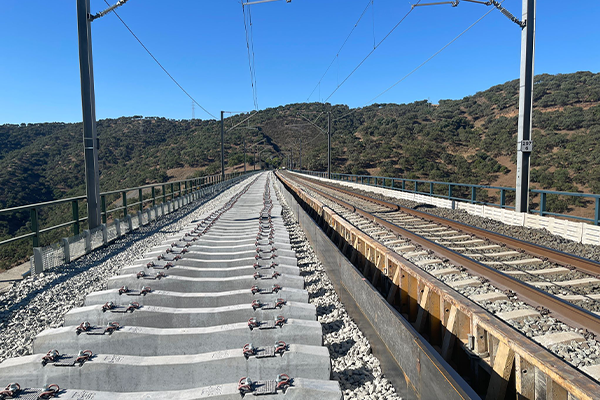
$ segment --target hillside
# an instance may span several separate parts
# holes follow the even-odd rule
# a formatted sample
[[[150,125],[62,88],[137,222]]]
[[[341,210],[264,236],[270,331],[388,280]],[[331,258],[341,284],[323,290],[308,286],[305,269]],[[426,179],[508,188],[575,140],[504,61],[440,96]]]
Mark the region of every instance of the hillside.
[[[326,137],[297,115],[301,114],[326,129],[327,110],[332,114],[333,171],[337,172],[364,173],[411,178],[508,186],[514,186],[518,103],[518,79],[458,100],[444,100],[436,105],[423,101],[406,104],[376,104],[351,111],[347,106],[316,103],[292,104],[264,110],[226,135],[226,159],[230,168],[243,162],[242,144],[245,137],[248,146],[266,137],[269,164],[279,166],[288,150],[293,149],[296,165],[301,139],[303,168],[315,170],[326,170]],[[600,74],[580,72],[566,75],[538,75],[535,80],[532,182],[534,187],[564,191],[600,192]],[[105,191],[214,173],[220,170],[220,122],[213,120],[169,120],[164,118],[135,116],[97,121],[100,145],[101,190]],[[81,124],[45,123],[40,124],[0,125],[0,208],[10,207],[85,194]],[[20,220],[25,216],[0,219],[0,240],[23,230]],[[245,119],[247,114],[226,118],[226,126],[231,127]],[[570,205],[557,199],[550,204],[557,211],[566,209]]]

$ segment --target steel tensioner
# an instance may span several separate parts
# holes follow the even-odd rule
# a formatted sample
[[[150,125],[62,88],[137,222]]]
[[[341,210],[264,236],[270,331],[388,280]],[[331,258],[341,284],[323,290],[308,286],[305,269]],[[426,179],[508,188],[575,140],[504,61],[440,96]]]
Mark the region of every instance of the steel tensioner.
[[[285,393],[286,389],[293,383],[291,378],[285,374],[279,374],[275,380],[263,381],[252,381],[250,378],[246,377],[241,378],[238,383],[238,390],[242,396],[249,394],[257,395],[276,394],[280,390]]]
[[[0,400],[9,399],[21,399],[25,400],[42,399],[49,399],[54,397],[59,394],[60,390],[59,386],[55,384],[51,384],[42,389],[28,388],[23,388],[17,383],[11,383],[6,386],[4,390],[0,391]]]

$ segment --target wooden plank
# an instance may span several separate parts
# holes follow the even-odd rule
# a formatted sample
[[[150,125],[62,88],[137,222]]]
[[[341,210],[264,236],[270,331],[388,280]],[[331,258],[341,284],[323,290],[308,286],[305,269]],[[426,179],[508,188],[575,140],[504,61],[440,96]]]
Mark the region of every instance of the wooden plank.
[[[418,286],[419,282],[416,277],[410,276],[408,280],[409,302],[409,321],[412,322],[416,320],[418,311]]]
[[[535,400],[535,367],[518,355],[515,358],[515,366],[516,390],[517,400]]]
[[[547,389],[547,400],[568,400],[568,393],[563,387],[559,385],[554,381],[548,379],[546,387]]]
[[[485,356],[488,352],[488,335],[486,330],[478,325],[477,325],[475,329],[475,352],[481,356]]]
[[[547,395],[546,386],[547,378],[546,374],[536,367],[535,370],[535,391],[534,400],[547,400]]]
[[[409,311],[409,296],[408,291],[409,279],[409,275],[405,271],[401,271],[400,284],[400,294],[401,298],[400,300],[401,312],[408,313]]]
[[[497,400],[504,399],[508,382],[510,378],[513,368],[515,355],[514,352],[507,344],[500,342],[498,346],[493,365],[493,373],[490,380],[486,397],[486,400]]]
[[[429,323],[430,344],[437,345],[441,344],[441,339],[442,335],[441,326],[442,326],[441,321],[443,317],[441,313],[441,303],[439,294],[433,291],[430,291],[429,296],[430,297],[429,304],[429,317],[430,325]]]
[[[419,308],[415,324],[415,328],[419,333],[423,332],[426,326],[427,319],[429,312],[429,308],[430,290],[428,286],[425,286],[423,290],[419,304]]]
[[[392,305],[396,305],[396,296],[398,292],[400,283],[400,278],[401,268],[397,267],[392,279],[392,283],[393,283],[387,296],[387,301]]]
[[[455,336],[458,325],[459,314],[458,313],[458,308],[452,305],[450,309],[447,322],[445,326],[446,328],[442,344],[442,350],[441,354],[443,358],[447,361],[449,360],[452,354],[454,344],[456,336]]]
[[[375,270],[373,275],[372,284],[373,286],[377,288],[378,286],[381,275],[382,270],[381,265],[382,265],[383,257],[382,255],[378,250],[375,255]]]

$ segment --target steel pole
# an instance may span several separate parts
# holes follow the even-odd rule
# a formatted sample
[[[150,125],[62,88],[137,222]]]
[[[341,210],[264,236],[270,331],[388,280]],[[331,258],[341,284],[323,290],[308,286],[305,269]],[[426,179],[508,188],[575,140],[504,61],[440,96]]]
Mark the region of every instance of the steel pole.
[[[225,182],[225,174],[224,155],[224,111],[221,111],[221,182]]]
[[[522,29],[521,44],[520,92],[519,100],[518,137],[516,187],[516,197],[515,210],[518,212],[529,212],[529,204],[530,162],[532,146],[531,137],[532,121],[534,63],[535,41],[535,20],[536,0],[523,0],[523,13],[522,20],[527,25]]]
[[[244,137],[244,143],[243,141],[244,149],[244,173],[248,172],[246,170],[246,141]]]
[[[328,179],[331,179],[331,112],[328,112],[328,126],[327,130],[328,146],[328,160],[327,175]]]
[[[93,68],[90,11],[90,0],[77,0],[77,19],[79,50],[80,73],[83,121],[83,136],[85,167],[88,222],[89,229],[95,228],[101,224],[99,176],[98,149],[96,125]]]

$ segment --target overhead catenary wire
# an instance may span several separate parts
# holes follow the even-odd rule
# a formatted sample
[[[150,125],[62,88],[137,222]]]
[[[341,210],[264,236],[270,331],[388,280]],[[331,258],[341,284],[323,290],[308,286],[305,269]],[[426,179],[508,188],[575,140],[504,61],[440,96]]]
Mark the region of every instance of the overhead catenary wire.
[[[255,64],[255,58],[253,40],[253,32],[251,14],[250,8],[248,8],[248,12],[246,14],[246,8],[243,2],[242,4],[243,16],[247,50],[250,75],[252,92],[254,107],[257,111],[258,107],[257,86]]]
[[[242,124],[247,121],[251,118],[257,114],[257,112],[255,112],[251,114],[246,118],[237,124],[228,129],[226,132],[230,132],[231,131]]]
[[[404,21],[412,12],[415,9],[412,6],[411,8],[392,29],[386,34],[382,40],[377,43],[374,47],[363,59],[350,73],[333,91],[324,101],[328,101],[337,91],[362,65],[380,46]],[[422,0],[418,0],[416,4],[418,5]]]
[[[150,56],[175,84],[197,105],[207,114],[216,119],[218,118],[211,113],[193,98],[166,69],[157,59],[143,43],[138,37],[125,22],[114,9],[110,10],[113,12],[125,27],[132,35]],[[107,5],[109,5],[108,1],[104,0]]]
[[[405,75],[399,80],[379,94],[365,104],[366,106],[374,101],[405,80],[429,62],[452,44],[461,37],[465,34],[494,10],[495,9],[490,9],[468,27],[459,34],[438,50],[432,55],[415,68]],[[349,112],[331,121],[334,122],[347,117],[355,112],[360,108],[355,108]],[[506,0],[502,0],[501,4]]]
[[[100,18],[112,11],[128,2],[130,0],[119,0],[118,2],[104,10],[95,14],[96,15],[91,16],[90,19],[92,21],[96,19]],[[107,4],[109,4],[108,1]]]
[[[340,53],[347,43],[349,39],[358,25],[368,9],[372,6],[372,0],[368,0],[367,6],[364,9],[357,21],[348,35],[342,45],[336,53],[328,67],[325,72],[321,77],[317,84],[309,95],[306,101],[308,101],[318,87],[320,90],[320,85],[322,81],[327,74],[334,63],[338,58]],[[320,99],[320,93],[319,96]]]
[[[434,58],[453,43],[466,33],[484,18],[491,13],[495,9],[491,9],[483,15],[449,42],[437,51],[431,56],[399,80],[368,102],[371,103],[383,95],[406,79],[417,71]]]

